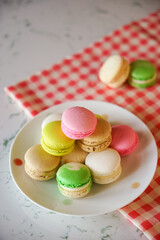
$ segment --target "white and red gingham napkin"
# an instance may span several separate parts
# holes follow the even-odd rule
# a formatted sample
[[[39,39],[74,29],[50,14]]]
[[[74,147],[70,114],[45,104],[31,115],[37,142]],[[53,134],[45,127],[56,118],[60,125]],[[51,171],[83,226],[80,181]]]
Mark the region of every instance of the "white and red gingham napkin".
[[[105,37],[101,40],[86,48],[82,51],[68,58],[66,58],[61,62],[50,67],[13,86],[6,87],[5,91],[32,117],[41,111],[56,104],[70,100],[75,100],[90,99],[106,101],[120,105],[137,115],[150,129],[156,140],[158,148],[160,148],[160,9],[147,17],[123,26]],[[137,59],[145,59],[151,61],[157,69],[157,82],[154,86],[144,89],[136,89],[130,86],[126,83],[121,87],[117,89],[112,89],[105,86],[98,78],[98,72],[99,68],[105,59],[110,55],[116,53],[120,54],[130,62]],[[139,228],[140,228],[149,239],[160,240],[160,154],[159,156],[157,170],[151,183],[144,193],[133,202],[119,210],[130,220]]]

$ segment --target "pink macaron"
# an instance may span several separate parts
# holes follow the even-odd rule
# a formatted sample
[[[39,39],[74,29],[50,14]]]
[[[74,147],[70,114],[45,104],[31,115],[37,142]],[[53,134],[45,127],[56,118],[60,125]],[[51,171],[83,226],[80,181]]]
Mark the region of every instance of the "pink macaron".
[[[61,128],[65,135],[72,139],[82,139],[87,137],[93,133],[96,127],[97,121],[97,119],[94,113],[87,109],[83,107],[77,106],[73,107],[72,107],[65,110],[62,115]]]
[[[116,125],[112,126],[112,140],[110,146],[110,147],[115,149],[116,150],[117,150],[120,155],[120,156],[124,156],[128,155],[133,152],[136,148],[138,144],[139,140],[137,133],[130,127],[126,125],[122,125],[120,124],[121,125]]]

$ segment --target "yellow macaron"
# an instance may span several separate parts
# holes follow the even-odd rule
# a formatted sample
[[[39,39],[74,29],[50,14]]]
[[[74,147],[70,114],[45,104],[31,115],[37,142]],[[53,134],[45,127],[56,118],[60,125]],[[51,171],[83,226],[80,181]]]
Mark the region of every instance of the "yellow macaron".
[[[75,145],[75,140],[71,139],[64,134],[61,128],[61,121],[52,121],[45,125],[43,129],[42,130],[41,145],[44,150],[50,154],[57,156],[62,156],[69,153],[74,149]]]

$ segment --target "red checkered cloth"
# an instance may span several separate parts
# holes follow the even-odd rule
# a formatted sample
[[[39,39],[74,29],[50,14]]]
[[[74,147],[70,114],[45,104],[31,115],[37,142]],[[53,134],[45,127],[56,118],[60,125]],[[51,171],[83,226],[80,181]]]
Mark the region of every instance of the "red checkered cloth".
[[[160,60],[160,9],[147,17],[123,26],[105,37],[101,40],[86,48],[82,51],[48,68],[13,86],[5,88],[5,91],[32,117],[47,108],[56,104],[70,100],[75,100],[90,99],[106,101],[122,106],[135,114],[149,127],[156,140],[158,148],[160,147]],[[158,71],[157,82],[154,86],[144,89],[137,89],[132,87],[127,83],[117,89],[113,89],[109,88],[99,81],[98,76],[99,68],[106,58],[112,54],[120,54],[130,62],[137,59],[144,59],[148,60],[154,64]],[[160,154],[159,156],[157,170],[152,182],[142,195],[136,200],[119,211],[123,214],[145,233],[148,238],[156,240],[160,239]]]

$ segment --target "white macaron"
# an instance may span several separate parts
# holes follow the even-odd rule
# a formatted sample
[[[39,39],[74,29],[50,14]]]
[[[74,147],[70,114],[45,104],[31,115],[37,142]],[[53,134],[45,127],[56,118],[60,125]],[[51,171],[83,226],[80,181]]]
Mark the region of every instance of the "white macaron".
[[[129,74],[130,66],[129,62],[121,56],[119,55],[112,55],[106,59],[100,69],[99,74],[99,79],[105,84],[112,88],[117,88],[121,86],[127,79]]]
[[[101,184],[107,184],[112,182],[118,179],[121,173],[121,158],[118,152],[115,150],[111,148],[107,148],[106,150],[99,152],[93,152],[88,154],[86,158],[85,163],[89,168],[91,172],[92,176],[93,182]]]

